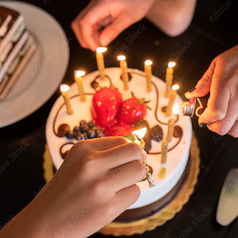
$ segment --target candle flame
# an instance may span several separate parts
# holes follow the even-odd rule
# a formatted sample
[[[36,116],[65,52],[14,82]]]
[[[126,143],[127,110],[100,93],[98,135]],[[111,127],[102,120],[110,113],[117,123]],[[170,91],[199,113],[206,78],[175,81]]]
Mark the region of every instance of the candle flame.
[[[105,47],[99,47],[96,49],[97,53],[102,53],[106,51],[108,49]]]
[[[61,84],[60,87],[61,92],[66,92],[71,88],[69,86],[65,84]]]
[[[122,55],[118,56],[117,58],[119,61],[126,60],[126,57]]]
[[[169,62],[168,65],[168,67],[172,68],[173,67],[177,64],[174,62]]]
[[[179,85],[177,84],[175,85],[173,85],[172,88],[174,90],[178,90],[179,89]]]
[[[145,63],[145,65],[152,65],[152,61],[150,60],[146,60]]]
[[[132,132],[132,136],[137,140],[141,140],[144,136],[146,133],[146,129],[147,131],[146,127],[143,128]]]
[[[75,71],[75,74],[77,77],[81,77],[85,75],[85,72],[84,71],[78,70],[79,71]]]
[[[172,111],[174,114],[178,114],[180,111],[179,107],[179,103],[178,102],[173,106]]]

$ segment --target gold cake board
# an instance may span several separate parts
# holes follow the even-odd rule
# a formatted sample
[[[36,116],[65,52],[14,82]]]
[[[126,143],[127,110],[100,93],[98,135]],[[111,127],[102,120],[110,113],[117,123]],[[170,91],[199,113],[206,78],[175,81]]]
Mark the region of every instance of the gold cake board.
[[[171,203],[159,212],[151,216],[137,221],[127,222],[112,222],[101,229],[99,232],[105,235],[123,236],[121,235],[130,236],[136,234],[141,234],[146,231],[150,231],[154,229],[158,226],[162,226],[167,221],[173,218],[183,207],[188,201],[192,193],[197,182],[199,172],[200,160],[200,153],[196,137],[193,132],[190,151],[190,158],[191,160],[190,165],[190,169],[187,180],[178,194]],[[44,161],[43,162],[44,177],[46,182],[50,180],[54,173],[53,165],[47,145],[46,144],[45,151],[43,157]]]

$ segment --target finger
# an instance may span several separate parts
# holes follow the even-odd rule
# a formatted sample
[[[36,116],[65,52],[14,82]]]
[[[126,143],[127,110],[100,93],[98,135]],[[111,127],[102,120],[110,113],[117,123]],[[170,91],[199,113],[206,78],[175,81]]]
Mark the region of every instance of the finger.
[[[105,137],[93,139],[91,139],[83,142],[87,142],[90,143],[90,147],[92,147],[92,148],[100,151],[109,150],[115,147],[129,143],[128,142],[128,140],[126,138],[118,136],[115,136],[111,137]]]
[[[146,152],[140,148],[140,146],[134,143],[127,143],[101,152],[101,157],[100,155],[102,165],[110,169],[115,168],[124,164],[137,160],[144,161],[147,155],[146,156]]]
[[[238,121],[236,120],[234,124],[228,133],[230,135],[235,138],[238,138]]]
[[[209,129],[217,133],[217,134],[224,135],[230,132],[237,121],[238,113],[238,107],[237,100],[233,100],[233,97],[232,100],[229,102],[227,112],[225,116],[222,120],[219,120],[209,125],[208,126]]]
[[[119,191],[115,194],[114,198],[112,201],[112,205],[115,209],[114,211],[117,216],[119,215],[130,206],[134,203],[136,202],[140,195],[140,188],[135,184],[131,186],[123,189]],[[121,205],[118,205],[119,204]]]
[[[233,117],[229,117],[225,120],[228,121],[231,119],[229,118],[233,118],[233,122],[235,121],[234,118],[237,114],[236,115],[237,110],[236,107],[238,99],[238,71],[235,71],[230,78],[224,78],[218,70],[219,73],[215,70],[211,87],[211,92],[210,97],[208,101],[208,106],[205,110],[204,112],[199,119],[199,123],[203,123],[208,124],[212,123],[218,120],[221,120],[225,118],[228,111],[233,114]],[[229,105],[229,110],[228,108]]]
[[[144,165],[141,161],[133,161],[117,168],[109,170],[107,174],[107,178],[109,186],[109,189],[111,189],[116,192],[124,188],[131,186],[131,185],[141,181],[145,177],[146,173],[146,169]]]
[[[130,25],[129,22],[124,15],[119,15],[117,19],[116,17],[113,22],[109,25],[101,32],[100,39],[100,43],[102,46],[106,46],[112,41],[124,30]]]
[[[85,15],[85,17],[81,19],[80,24],[82,36],[82,40],[89,46],[89,48],[94,50],[94,52],[99,45],[99,42],[97,42],[98,34],[101,33],[101,29],[107,24],[112,20],[110,13],[110,8],[109,4],[105,4],[105,1],[101,1],[91,9],[89,13]]]
[[[198,82],[195,88],[185,93],[185,97],[189,99],[195,97],[202,97],[209,93],[210,91],[211,84],[213,75],[214,73],[215,65],[215,61],[212,61],[212,62],[207,70],[202,77]]]
[[[76,37],[81,45],[81,46],[85,48],[89,48],[89,46],[86,41],[85,43],[82,33],[82,31],[81,22],[83,18],[91,12],[91,8],[94,6],[94,2],[92,0],[78,15],[75,20],[71,23],[71,27],[74,32],[76,36]]]

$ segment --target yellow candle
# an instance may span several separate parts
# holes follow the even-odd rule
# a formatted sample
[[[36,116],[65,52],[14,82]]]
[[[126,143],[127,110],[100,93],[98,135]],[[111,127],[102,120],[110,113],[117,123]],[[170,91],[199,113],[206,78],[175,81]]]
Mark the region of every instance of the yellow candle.
[[[96,50],[96,56],[97,64],[101,80],[104,80],[105,79],[105,75],[104,68],[105,68],[104,64],[104,60],[103,53],[108,49],[105,47],[98,47]]]
[[[124,85],[124,90],[128,90],[129,86],[128,85],[128,81],[129,83],[127,68],[128,70],[127,66],[126,57],[122,55],[120,57],[119,55],[117,59],[120,60],[120,67],[122,71],[122,78]]]
[[[167,152],[168,144],[166,140],[163,140],[161,144],[161,161],[162,163],[166,163],[167,161]]]
[[[177,89],[178,91],[179,87],[178,85],[174,85],[172,88],[171,92],[170,93],[168,106],[167,106],[165,114],[167,115],[165,116],[171,116],[172,110],[174,104],[175,98],[177,94]]]
[[[173,134],[174,128],[174,119],[172,117],[168,120],[168,124],[167,137],[167,141],[168,143],[172,141]]]
[[[61,84],[60,87],[61,93],[65,101],[66,106],[67,110],[67,112],[69,115],[73,114],[73,109],[72,109],[68,93],[69,87],[69,86],[65,84]]]
[[[83,77],[81,76],[85,75],[85,72],[83,71],[75,71],[74,77],[77,84],[80,98],[81,101],[84,102],[86,101],[86,98],[83,86]]]
[[[175,62],[169,62],[166,72],[166,77],[165,82],[166,80],[166,86],[165,97],[168,98],[170,94],[172,84],[173,78],[173,71],[174,73],[173,67],[175,66]]]
[[[152,61],[148,60],[146,60],[144,66],[144,68],[146,79],[147,92],[151,92],[152,87],[151,84],[152,68]]]

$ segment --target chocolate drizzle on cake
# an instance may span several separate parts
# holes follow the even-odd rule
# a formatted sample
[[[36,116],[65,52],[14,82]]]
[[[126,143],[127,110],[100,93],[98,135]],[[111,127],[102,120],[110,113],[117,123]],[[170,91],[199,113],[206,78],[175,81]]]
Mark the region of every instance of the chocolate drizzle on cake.
[[[55,128],[56,120],[58,116],[59,113],[63,107],[64,105],[65,107],[65,103],[63,103],[59,108],[55,115],[53,123],[53,130],[54,134],[58,137],[62,137],[63,136],[59,136],[58,133],[59,132],[56,132]],[[72,96],[71,95],[70,100],[74,98],[79,97],[79,94],[77,94]],[[85,95],[94,95],[94,93],[85,93]],[[58,129],[59,131],[59,128]]]
[[[97,80],[99,79],[100,82],[100,75],[96,76],[96,77],[91,83],[91,87],[96,91],[103,87],[104,87],[106,86],[101,86],[99,82]],[[105,78],[107,78],[109,83],[110,84],[106,87],[112,88],[113,84],[112,86],[112,81],[110,77],[107,75],[105,75]]]
[[[57,135],[59,137],[64,137],[66,132],[70,129],[69,125],[64,123],[65,124],[61,124],[58,128],[58,132]]]
[[[63,159],[65,159],[67,155],[67,154],[69,151],[70,150],[65,150],[67,151],[63,152],[64,147],[68,145],[74,145],[74,143],[73,142],[69,142],[64,144],[60,147],[60,154]]]
[[[176,138],[181,138],[183,134],[183,131],[181,127],[176,125],[174,128],[173,136]]]
[[[130,82],[132,79],[132,74],[130,73],[128,73],[128,81]],[[120,76],[120,80],[123,81],[122,76],[121,74]]]

